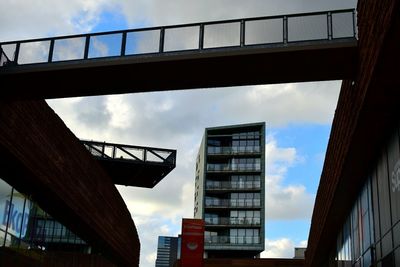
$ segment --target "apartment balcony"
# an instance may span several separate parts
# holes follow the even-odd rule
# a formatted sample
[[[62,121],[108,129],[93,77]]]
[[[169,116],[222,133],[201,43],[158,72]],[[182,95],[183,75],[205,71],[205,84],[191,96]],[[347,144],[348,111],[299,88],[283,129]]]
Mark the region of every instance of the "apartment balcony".
[[[207,208],[261,208],[261,200],[259,199],[206,199],[205,206]]]
[[[210,172],[216,172],[216,173],[220,172],[224,173],[225,172],[261,172],[261,164],[257,163],[253,164],[247,164],[207,164],[207,171]]]
[[[206,226],[228,226],[232,227],[237,226],[237,227],[256,226],[261,226],[261,218],[256,218],[252,217],[246,218],[248,217],[237,218],[225,217],[221,217],[219,218],[205,218],[205,222]]]
[[[241,236],[205,236],[205,245],[208,246],[256,246],[261,245],[261,238],[258,236],[251,237]]]
[[[215,191],[233,191],[237,190],[240,191],[244,191],[261,190],[261,182],[259,181],[248,181],[242,182],[236,181],[238,182],[220,181],[206,181],[206,190]]]
[[[213,156],[234,155],[251,155],[255,154],[256,155],[260,155],[261,153],[261,147],[259,146],[233,146],[219,147],[215,147],[209,146],[207,149],[207,153],[209,156]]]

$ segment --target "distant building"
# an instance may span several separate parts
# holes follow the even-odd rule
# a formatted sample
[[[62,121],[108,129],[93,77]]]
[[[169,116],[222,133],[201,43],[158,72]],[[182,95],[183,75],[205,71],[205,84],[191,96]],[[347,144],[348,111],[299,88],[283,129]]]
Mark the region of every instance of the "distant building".
[[[255,123],[211,128],[206,129],[198,154],[196,164],[195,193],[194,216],[205,220],[205,258],[250,258],[257,257],[264,249],[264,238],[265,234],[264,223],[265,146],[265,123]]]
[[[177,259],[178,255],[178,237],[159,236],[158,239],[157,257],[156,262],[156,267],[172,267]]]
[[[302,247],[295,247],[294,250],[294,259],[305,259],[305,254],[306,248]]]

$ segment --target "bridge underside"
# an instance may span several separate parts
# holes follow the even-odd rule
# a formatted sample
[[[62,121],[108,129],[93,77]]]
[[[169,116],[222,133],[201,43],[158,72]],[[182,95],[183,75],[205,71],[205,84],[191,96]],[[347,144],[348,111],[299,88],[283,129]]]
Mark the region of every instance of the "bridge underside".
[[[143,55],[62,62],[58,62],[27,65],[8,66],[0,71],[0,79],[4,89],[0,93],[0,97],[13,99],[56,98],[97,95],[187,89],[265,84],[350,79],[354,77],[357,54],[357,41],[353,37],[331,41],[317,41],[271,46],[258,46],[242,48],[209,49],[198,52],[189,51],[181,52],[172,52],[154,55]]]
[[[152,188],[164,178],[174,167],[163,165],[165,164],[136,162],[127,164],[126,162],[122,161],[112,161],[105,159],[96,159],[100,164],[109,175],[112,179],[114,184],[130,186],[135,186],[139,187]]]

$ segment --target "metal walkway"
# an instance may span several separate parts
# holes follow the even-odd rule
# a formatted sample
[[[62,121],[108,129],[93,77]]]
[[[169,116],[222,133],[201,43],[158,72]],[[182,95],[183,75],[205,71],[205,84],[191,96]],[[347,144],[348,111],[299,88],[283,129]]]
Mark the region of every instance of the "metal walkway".
[[[101,142],[81,140],[84,145],[103,167],[116,184],[152,188],[176,167],[176,150],[146,147],[126,145]]]
[[[2,84],[9,84],[13,91],[1,90],[0,97],[23,98],[49,98],[151,91],[260,84],[311,81],[351,78],[354,74],[357,42],[357,31],[354,10],[337,10],[324,12],[241,19],[118,31],[28,40],[1,43],[0,80]]]

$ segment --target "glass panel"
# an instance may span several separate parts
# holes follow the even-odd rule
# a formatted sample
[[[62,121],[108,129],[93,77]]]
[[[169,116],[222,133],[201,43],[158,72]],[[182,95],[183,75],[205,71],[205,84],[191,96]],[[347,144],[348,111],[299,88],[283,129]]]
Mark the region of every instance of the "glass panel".
[[[37,42],[21,43],[20,48],[18,59],[18,64],[25,64],[40,63],[47,62],[48,60],[49,53],[50,41],[40,41],[42,42]]]
[[[282,17],[277,19],[256,20],[250,21],[245,21],[245,45],[276,43],[283,42],[283,21]],[[249,135],[249,137],[254,138],[254,134],[252,131],[252,135]]]
[[[110,34],[91,36],[90,39],[89,49],[89,53],[88,57],[91,58],[105,57],[118,56],[121,54],[121,50],[122,34],[120,33],[118,34]]]
[[[1,47],[6,56],[7,56],[8,60],[13,61],[14,61],[15,52],[16,48],[16,44],[9,44],[7,45],[1,45]]]
[[[18,246],[20,238],[24,238],[26,236],[29,219],[31,202],[28,200],[20,193],[14,189],[14,191],[11,205],[10,207],[12,215],[11,214],[9,225],[8,232],[13,238],[13,245]]]
[[[150,31],[145,31],[129,32],[127,35],[126,50],[125,54],[128,55],[148,53],[155,53],[159,52],[160,42],[160,30],[148,30]]]
[[[296,17],[288,17],[288,42],[299,41],[305,41],[312,40],[327,39],[328,35],[327,30],[327,15],[323,14],[324,15],[315,15]]]
[[[387,160],[386,153],[383,153],[378,163],[377,171],[378,191],[378,195],[379,211],[381,227],[380,228],[382,237],[390,228],[391,226],[391,221],[390,198],[390,189],[388,185],[388,181],[390,181],[388,175]]]
[[[253,229],[246,229],[246,234],[244,234],[248,237],[253,236]]]
[[[353,29],[353,14],[352,12],[348,12],[346,13],[332,13],[332,34],[333,38],[353,37],[354,36]]]
[[[236,46],[240,45],[240,25],[239,21],[234,23],[227,23],[217,24],[205,25],[204,30],[204,48],[226,47],[227,46]]]
[[[246,235],[246,231],[245,230],[247,229],[238,229],[238,236],[245,236]]]
[[[392,238],[392,234],[390,230],[383,238],[382,241],[382,256],[385,257],[387,255],[392,251],[393,247]]]
[[[400,247],[398,247],[395,251],[395,266],[400,266]]]
[[[155,151],[155,149],[153,154],[152,152],[148,150],[146,154],[146,161],[159,162],[163,162],[164,160],[159,157],[159,156],[164,157],[163,156],[161,151]],[[158,156],[156,155],[160,155]]]
[[[245,217],[250,218],[254,217],[254,215],[253,211],[246,211],[246,213]]]
[[[367,250],[363,256],[363,265],[361,265],[367,267],[371,266],[371,251],[369,250]]]
[[[0,247],[3,246],[5,239],[5,233],[8,221],[8,214],[10,210],[11,201],[12,187],[9,185],[4,181],[0,179]]]
[[[175,51],[179,50],[198,49],[199,47],[199,26],[194,26],[192,27],[188,27],[170,28],[165,30],[164,43],[164,51]]]
[[[362,226],[363,250],[364,251],[370,247],[371,241],[370,227],[369,222],[369,215],[368,213],[364,216],[363,217],[363,222],[362,220],[363,225]]]
[[[52,61],[72,60],[81,59],[84,57],[85,43],[86,38],[85,37],[81,37],[79,38],[75,38],[63,39],[55,40],[54,44],[53,57]]]

